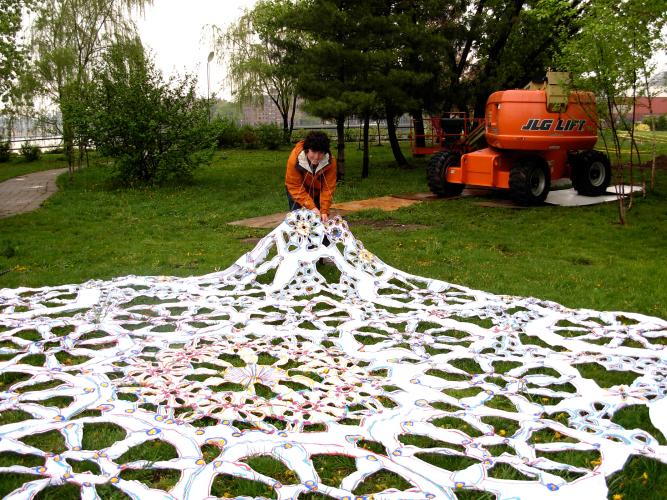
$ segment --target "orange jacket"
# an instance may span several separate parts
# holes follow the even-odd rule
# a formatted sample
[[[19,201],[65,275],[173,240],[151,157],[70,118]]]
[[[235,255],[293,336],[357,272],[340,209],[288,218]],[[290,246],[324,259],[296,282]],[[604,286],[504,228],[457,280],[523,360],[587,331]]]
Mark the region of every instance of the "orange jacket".
[[[314,200],[319,195],[320,207],[320,213],[328,215],[336,186],[337,172],[336,160],[329,154],[325,155],[315,169],[314,174],[303,150],[303,140],[296,144],[288,159],[285,178],[285,184],[293,200],[300,205],[308,209],[312,209],[316,207]]]

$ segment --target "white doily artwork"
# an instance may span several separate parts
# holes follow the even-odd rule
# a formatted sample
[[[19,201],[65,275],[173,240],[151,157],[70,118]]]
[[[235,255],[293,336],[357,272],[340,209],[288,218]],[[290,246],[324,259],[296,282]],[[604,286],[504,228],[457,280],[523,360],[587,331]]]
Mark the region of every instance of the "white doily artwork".
[[[201,499],[228,496],[225,489],[246,480],[266,489],[258,495],[284,500],[301,498],[452,499],[465,490],[485,491],[499,499],[606,499],[608,478],[636,455],[667,463],[667,446],[660,444],[667,433],[667,321],[639,314],[571,309],[539,299],[496,295],[403,272],[384,263],[353,237],[345,221],[336,216],[324,225],[314,213],[303,210],[290,213],[282,223],[225,271],[190,278],[130,276],[75,285],[0,290],[0,483],[21,477],[6,499],[30,499],[49,487],[76,487],[84,499],[104,498],[111,491],[130,498]],[[655,431],[624,427],[613,420],[618,411],[631,406],[647,413]],[[176,479],[165,491],[139,475],[175,471]],[[168,460],[132,452],[159,444],[176,451]],[[258,456],[277,466],[275,476],[256,466]],[[110,429],[102,440],[86,438],[95,426]],[[363,489],[377,477],[390,486],[374,492]],[[333,473],[326,472],[331,463],[340,464]]]

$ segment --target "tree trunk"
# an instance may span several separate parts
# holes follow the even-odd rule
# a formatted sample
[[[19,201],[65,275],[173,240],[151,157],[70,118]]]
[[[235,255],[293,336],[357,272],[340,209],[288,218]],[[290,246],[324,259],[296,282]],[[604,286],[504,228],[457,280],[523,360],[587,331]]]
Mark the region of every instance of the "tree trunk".
[[[10,143],[10,145],[13,138],[13,132],[15,117],[13,110],[9,115],[8,120],[7,139]]]
[[[364,116],[363,131],[363,153],[362,173],[361,175],[363,179],[368,178],[369,174],[369,138],[370,116],[368,115]]]
[[[623,176],[624,171],[621,156],[621,149],[617,131],[613,117],[613,107],[611,93],[607,92],[607,106],[610,119],[610,125],[612,136],[614,143],[615,153],[617,164],[617,173],[616,180],[617,184],[616,193],[618,202],[619,216],[619,222],[621,225],[625,225],[625,205],[623,197],[624,197],[624,174]]]
[[[289,115],[281,113],[281,116],[283,124],[283,140],[285,143],[289,143],[289,140],[291,135],[290,130],[290,126],[288,116]]]
[[[651,162],[650,185],[650,191],[653,192],[655,188],[656,151],[656,125],[655,116],[653,113],[652,100],[652,96],[648,78],[648,73],[644,70],[645,82],[645,89],[648,102],[648,111],[650,118],[650,126],[652,139]]]
[[[380,120],[376,118],[377,132],[378,146],[381,146],[381,135],[380,124]]]
[[[387,108],[386,113],[388,136],[389,140],[394,157],[398,165],[402,167],[406,167],[410,166],[408,162],[401,151],[399,142],[396,133],[396,126],[395,122],[396,114],[391,110]]]
[[[289,131],[288,142],[292,140],[291,139],[294,127],[294,121],[296,108],[297,100],[297,95],[295,94],[292,101],[291,112],[290,116]]]
[[[337,134],[337,142],[338,140],[337,149],[337,181],[343,181],[345,176],[345,115],[340,115],[336,118]]]
[[[426,147],[425,129],[424,124],[423,114],[421,109],[415,110],[411,113],[413,119],[414,127],[414,143],[417,148],[421,148]],[[421,157],[426,156],[423,154],[414,154],[413,157]]]
[[[86,150],[85,144],[84,146],[83,141],[79,141],[78,146],[77,168],[80,171],[82,168],[84,159],[84,155]]]
[[[74,176],[73,175],[74,167],[74,145],[73,128],[68,116],[67,118],[65,113],[62,114],[63,128],[63,141],[65,153],[68,165],[68,172],[70,177]]]
[[[70,108],[68,99],[69,99],[68,89],[64,85],[59,85],[58,96],[62,122],[63,145],[68,165],[68,173],[71,179],[73,175],[74,169],[74,127],[70,118],[69,113]]]

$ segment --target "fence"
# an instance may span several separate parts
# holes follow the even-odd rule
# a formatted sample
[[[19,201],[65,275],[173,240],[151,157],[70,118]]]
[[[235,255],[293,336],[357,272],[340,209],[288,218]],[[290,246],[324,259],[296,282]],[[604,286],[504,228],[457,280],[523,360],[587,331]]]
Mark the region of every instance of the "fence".
[[[9,140],[11,151],[19,151],[24,144],[29,144],[37,146],[44,151],[47,150],[62,147],[63,144],[62,137],[58,136],[51,136],[47,137],[22,137]]]

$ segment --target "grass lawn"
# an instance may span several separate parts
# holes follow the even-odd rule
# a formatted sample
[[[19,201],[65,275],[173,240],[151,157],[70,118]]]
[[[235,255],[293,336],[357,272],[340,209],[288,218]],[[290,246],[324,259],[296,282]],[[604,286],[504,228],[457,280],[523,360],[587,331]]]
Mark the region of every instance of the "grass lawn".
[[[636,197],[626,225],[620,227],[615,203],[583,207],[488,208],[479,205],[479,197],[421,203],[390,213],[373,210],[355,213],[348,218],[353,233],[374,253],[388,263],[405,271],[496,293],[541,297],[572,307],[640,312],[667,318],[666,266],[667,172],[660,171],[655,193]],[[103,167],[95,166],[76,173],[73,180],[64,175],[59,178],[60,190],[38,211],[0,220],[0,287],[55,285],[127,275],[198,275],[227,267],[255,244],[244,240],[264,236],[268,231],[228,225],[230,221],[287,210],[282,177],[288,150],[274,152],[233,150],[217,153],[213,164],[198,171],[192,185],[176,188],[113,190]],[[371,178],[360,179],[361,155],[355,144],[349,144],[346,180],[335,194],[337,202],[385,195],[426,191],[424,159],[414,160],[415,169],[395,168],[388,146],[372,148]],[[664,498],[667,481],[667,466],[643,457],[634,457],[624,470],[608,478],[610,495],[621,494],[628,498]],[[269,495],[258,483],[217,477],[211,494]],[[321,478],[344,477],[354,465],[345,456],[314,457],[313,462]],[[179,477],[171,469],[154,476],[128,470],[122,479],[135,479],[157,487],[170,488]],[[254,469],[273,476],[284,475],[286,484],[292,479],[278,461],[265,457],[247,459]],[[111,425],[91,427],[83,441],[97,444],[116,441],[119,430]],[[359,486],[358,495],[392,486],[404,488],[399,477],[377,477]],[[126,459],[167,460],[173,458],[172,448],[151,446]],[[615,421],[627,428],[648,426],[648,415],[630,411],[614,416]],[[63,450],[62,435],[35,437],[35,445],[54,452]],[[77,498],[80,490],[67,486],[49,488],[39,498]],[[24,165],[39,169],[65,165],[55,157],[46,156],[39,162]],[[598,456],[581,454],[571,458],[573,464],[585,467]],[[460,498],[492,498],[491,494],[468,491],[457,492]],[[428,454],[424,459],[446,468],[452,465]],[[17,486],[0,481],[0,493],[5,494]],[[0,420],[17,417],[9,412],[0,412]],[[4,456],[7,465],[16,463],[16,456]],[[427,447],[439,444],[420,441],[411,444]],[[218,450],[204,450],[209,462]],[[104,498],[110,497],[114,489],[99,491]],[[82,472],[92,465],[84,463],[77,465]],[[17,477],[14,482],[19,486],[26,478]]]
[[[667,317],[666,267],[667,175],[660,171],[656,191],[645,198],[637,195],[625,226],[619,225],[617,204],[613,203],[584,207],[489,208],[477,205],[478,197],[420,203],[394,212],[371,210],[352,214],[348,220],[355,235],[384,261],[406,271],[496,293],[538,297],[557,301],[567,306],[609,310],[625,310]],[[38,211],[0,220],[0,287],[56,285],[126,275],[197,275],[225,268],[254,245],[243,240],[263,236],[269,231],[227,225],[230,221],[287,210],[282,177],[288,150],[268,151],[229,150],[217,153],[213,164],[198,171],[192,185],[174,188],[119,190],[110,189],[104,167],[89,167],[69,179],[65,174],[58,179],[61,189]],[[377,196],[426,191],[423,159],[414,160],[415,169],[395,168],[388,146],[373,147],[370,179],[360,179],[361,156],[355,144],[349,144],[346,180],[335,193],[337,202]],[[60,166],[57,159],[44,162]]]
[[[43,154],[38,161],[28,162],[19,156],[13,156],[9,162],[4,163],[0,163],[0,182],[15,177],[35,172],[46,170],[64,168],[68,167],[64,155],[58,154]]]

